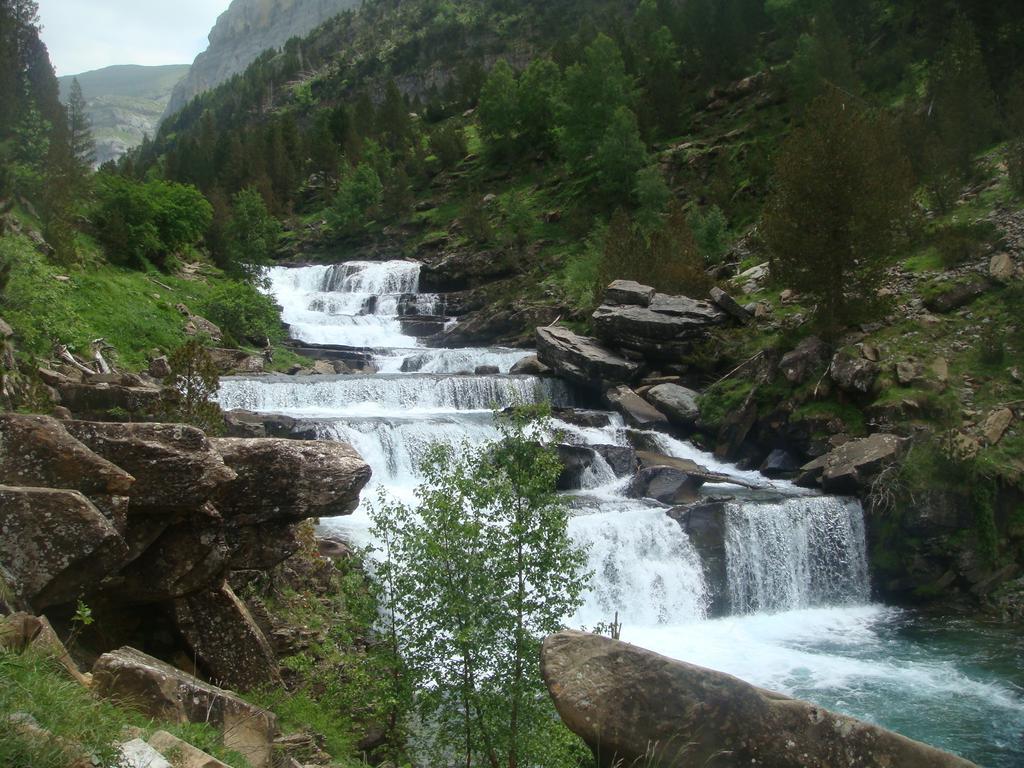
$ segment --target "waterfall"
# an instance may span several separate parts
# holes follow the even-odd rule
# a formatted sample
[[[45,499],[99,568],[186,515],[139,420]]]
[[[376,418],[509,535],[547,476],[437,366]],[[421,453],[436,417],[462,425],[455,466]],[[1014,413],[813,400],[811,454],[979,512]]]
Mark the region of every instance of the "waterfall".
[[[726,516],[726,565],[731,603],[734,611],[745,613],[787,610],[827,605],[867,603],[869,587],[863,511],[858,501],[830,497],[805,497],[770,503],[729,503]]]

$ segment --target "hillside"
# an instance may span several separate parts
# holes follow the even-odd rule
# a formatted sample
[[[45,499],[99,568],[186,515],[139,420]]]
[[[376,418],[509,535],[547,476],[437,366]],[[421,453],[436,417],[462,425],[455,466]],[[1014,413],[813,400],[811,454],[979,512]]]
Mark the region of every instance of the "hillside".
[[[188,72],[188,65],[150,66],[121,65],[59,78],[61,100],[66,103],[72,80],[77,78],[83,91],[96,145],[96,165],[120,158],[129,150],[141,144],[145,136],[153,137],[169,101],[173,89]]]

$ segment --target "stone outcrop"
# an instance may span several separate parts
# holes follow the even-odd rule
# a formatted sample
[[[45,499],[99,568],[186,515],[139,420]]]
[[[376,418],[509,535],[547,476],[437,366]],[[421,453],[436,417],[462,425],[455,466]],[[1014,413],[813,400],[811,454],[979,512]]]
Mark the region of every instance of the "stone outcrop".
[[[656,765],[662,768],[688,768],[692,766],[771,766],[775,768],[859,768],[863,766],[898,766],[902,768],[971,768],[973,763],[874,725],[751,685],[729,675],[677,661],[631,645],[589,633],[566,631],[548,637],[544,642],[541,661],[544,679],[563,722],[587,743],[603,767],[618,765]]]
[[[624,280],[616,280],[610,284],[606,290],[604,299],[606,304],[633,305],[644,307],[649,307],[656,294],[655,288],[642,285],[634,281]]]
[[[866,395],[872,391],[881,369],[877,363],[862,357],[856,357],[845,352],[839,352],[833,358],[828,373],[834,383],[842,390],[848,393]]]
[[[891,434],[877,433],[866,438],[846,442],[825,455],[803,466],[797,484],[806,487],[820,487],[827,492],[841,494],[854,494],[868,490],[868,483],[885,468],[898,460],[905,450],[908,440]]]
[[[815,336],[810,336],[799,343],[797,347],[783,355],[779,364],[779,369],[788,382],[795,384],[801,384],[817,371],[824,366],[828,358],[828,347],[821,339]]]
[[[265,50],[283,46],[291,37],[302,37],[328,19],[355,5],[352,0],[234,0],[225,12],[220,15],[209,35],[209,47],[198,55],[184,79],[174,87],[164,118],[175,114],[194,98],[242,72]]]
[[[616,354],[603,347],[594,339],[578,335],[567,329],[555,326],[536,329],[536,338],[539,360],[559,375],[579,385],[601,391],[608,386],[629,382],[638,374],[641,365]]]
[[[924,301],[924,305],[933,312],[941,314],[948,313],[967,305],[985,293],[992,287],[988,279],[982,278],[965,283],[955,285],[928,297]]]
[[[591,447],[566,444],[558,444],[555,448],[563,469],[556,482],[557,490],[574,490],[582,488],[582,480],[584,472],[592,466],[596,456],[596,452]]]
[[[691,351],[695,343],[706,339],[711,328],[724,324],[728,319],[728,315],[711,302],[695,300],[687,297],[655,294],[647,306],[611,303],[619,293],[614,291],[593,314],[593,326],[598,337],[610,347],[640,354],[650,360],[674,362]]]
[[[247,702],[231,692],[223,690],[130,647],[124,647],[99,657],[93,668],[93,690],[100,696],[123,702],[148,717],[179,723],[208,723],[222,732],[225,746],[243,754],[255,768],[269,768],[272,762],[272,744],[277,731],[277,720],[275,714]]]
[[[667,383],[654,386],[646,392],[645,398],[664,414],[676,425],[685,428],[693,428],[700,415],[697,399],[700,395],[693,390],[676,384]]]
[[[658,465],[657,466],[643,467],[637,472],[630,484],[627,493],[634,498],[646,498],[673,505],[689,503],[696,500],[703,482],[699,478],[689,474],[674,466]]]
[[[0,483],[17,482],[18,486],[0,485],[0,570],[18,609],[55,609],[66,616],[80,597],[91,605],[104,634],[93,642],[99,652],[127,643],[142,647],[154,633],[181,638],[188,653],[211,676],[241,690],[280,680],[266,638],[224,581],[233,572],[271,569],[299,548],[294,525],[307,518],[350,514],[370,474],[370,469],[347,444],[279,439],[208,439],[201,431],[184,425],[95,423],[6,414],[0,417]],[[150,619],[138,625],[124,619],[143,610]]]
[[[726,501],[717,498],[671,509],[668,514],[679,523],[699,555],[710,602],[708,610],[711,616],[727,616],[730,606],[727,566],[726,539]]]

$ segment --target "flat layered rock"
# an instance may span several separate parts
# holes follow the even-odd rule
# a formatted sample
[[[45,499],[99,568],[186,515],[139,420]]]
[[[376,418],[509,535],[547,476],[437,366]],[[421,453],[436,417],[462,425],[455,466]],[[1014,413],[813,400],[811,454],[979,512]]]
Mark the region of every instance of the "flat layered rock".
[[[637,362],[628,360],[604,347],[596,339],[578,335],[563,327],[554,326],[536,329],[536,337],[539,360],[559,375],[582,386],[602,391],[606,386],[631,381],[639,374],[640,366]]]
[[[615,280],[607,287],[604,297],[604,304],[635,305],[648,308],[656,294],[655,289],[637,282],[628,280]]]
[[[563,723],[589,745],[602,765],[650,765],[666,768],[769,766],[773,768],[863,768],[868,765],[904,768],[972,768],[973,763],[874,725],[751,685],[729,675],[674,660],[634,646],[590,633],[567,631],[549,636],[542,645],[542,674]]]
[[[604,304],[597,308],[593,315],[595,332],[602,341],[616,348],[631,350],[655,359],[674,360],[690,351],[694,343],[706,338],[710,329],[727,321],[728,315],[710,302],[691,299],[687,297],[655,294],[648,306]]]
[[[667,431],[669,426],[669,418],[653,405],[642,398],[628,386],[619,386],[605,392],[604,399],[610,408],[620,413],[628,425],[638,429]]]

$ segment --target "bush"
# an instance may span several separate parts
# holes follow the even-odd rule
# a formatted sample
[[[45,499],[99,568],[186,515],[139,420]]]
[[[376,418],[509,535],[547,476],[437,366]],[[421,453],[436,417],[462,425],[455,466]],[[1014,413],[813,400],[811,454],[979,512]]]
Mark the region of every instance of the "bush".
[[[262,195],[253,187],[247,187],[233,196],[233,213],[226,227],[226,260],[222,265],[229,274],[248,280],[255,280],[260,273],[260,267],[269,263],[281,236],[281,224],[269,213]]]
[[[342,181],[331,207],[328,211],[328,223],[337,233],[348,235],[354,234],[371,220],[381,204],[383,197],[383,185],[378,174],[370,164],[364,162],[355,167]]]
[[[943,264],[947,269],[955,267],[980,254],[986,246],[998,236],[995,226],[990,222],[986,222],[964,223],[956,222],[946,227],[939,229],[933,236],[933,243],[937,250]]]
[[[92,216],[97,236],[107,248],[107,257],[113,263],[143,268],[148,262],[165,269],[172,254],[199,242],[212,220],[212,206],[195,187],[159,180],[140,183],[118,176],[102,175],[97,183],[98,202]]]
[[[450,121],[431,132],[429,139],[429,149],[437,158],[442,169],[449,169],[455,167],[467,154],[467,141],[463,130],[455,122]]]
[[[224,430],[224,418],[219,406],[213,400],[219,388],[219,372],[211,356],[198,340],[192,339],[170,354],[169,361],[171,372],[164,380],[164,401],[162,407],[162,417],[168,421],[185,423],[199,428],[211,435],[221,434]]]
[[[279,313],[274,301],[269,297],[261,293],[248,283],[226,282],[217,288],[204,304],[203,311],[205,316],[218,325],[225,334],[228,341],[236,345],[246,342],[261,346],[268,341],[273,342],[280,341],[284,337]]]
[[[722,210],[715,204],[703,212],[695,211],[689,220],[699,249],[706,262],[710,264],[720,263],[728,248],[728,223]]]
[[[1011,188],[1018,196],[1024,197],[1024,137],[1010,140],[1007,151],[1007,164],[1009,180]]]

